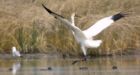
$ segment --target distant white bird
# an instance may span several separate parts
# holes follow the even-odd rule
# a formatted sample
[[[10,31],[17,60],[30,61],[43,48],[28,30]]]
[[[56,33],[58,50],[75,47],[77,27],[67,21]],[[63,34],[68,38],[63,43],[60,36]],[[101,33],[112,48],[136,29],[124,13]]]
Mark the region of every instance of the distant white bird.
[[[67,26],[72,32],[76,40],[80,45],[82,50],[85,57],[84,56],[84,60],[86,60],[87,53],[85,52],[87,52],[87,48],[96,48],[100,46],[102,42],[102,40],[94,40],[94,36],[95,36],[105,29],[112,25],[112,23],[113,23],[118,20],[124,17],[125,17],[126,14],[122,13],[118,13],[114,15],[107,17],[104,18],[98,21],[93,25],[87,29],[83,31],[77,27],[75,26],[74,19],[75,14],[72,14],[71,19],[71,21],[68,20],[63,17],[64,16],[58,15],[59,14],[53,12],[42,4],[42,5],[48,13],[55,17],[55,18],[60,20],[65,23],[66,23],[65,26]]]
[[[21,56],[20,52],[16,50],[16,47],[12,47],[12,53],[13,57],[21,57]]]

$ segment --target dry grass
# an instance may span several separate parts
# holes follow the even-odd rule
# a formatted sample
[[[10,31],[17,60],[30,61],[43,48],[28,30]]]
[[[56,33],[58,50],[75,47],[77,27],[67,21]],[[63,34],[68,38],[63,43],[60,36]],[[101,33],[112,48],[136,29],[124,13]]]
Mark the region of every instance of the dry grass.
[[[71,14],[74,12],[80,17],[76,17],[76,25],[82,29],[86,29],[87,28],[98,20],[111,14],[114,14],[120,12],[120,11],[125,12],[129,14],[129,16],[114,23],[114,26],[112,26],[105,30],[96,37],[96,39],[101,39],[103,40],[103,44],[98,48],[89,50],[89,54],[108,54],[116,52],[122,52],[126,49],[131,48],[137,49],[135,48],[140,48],[140,17],[139,12],[140,14],[140,0],[87,0],[19,0],[2,0],[0,3],[0,8],[1,6],[0,13],[0,52],[10,52],[11,46],[15,46],[23,52],[26,53],[42,52],[55,51],[74,55],[81,54],[81,51],[78,44],[75,41],[71,33],[64,26],[61,22],[55,19],[46,12],[41,6],[42,3],[46,4],[47,7],[60,14],[63,15],[69,19]]]

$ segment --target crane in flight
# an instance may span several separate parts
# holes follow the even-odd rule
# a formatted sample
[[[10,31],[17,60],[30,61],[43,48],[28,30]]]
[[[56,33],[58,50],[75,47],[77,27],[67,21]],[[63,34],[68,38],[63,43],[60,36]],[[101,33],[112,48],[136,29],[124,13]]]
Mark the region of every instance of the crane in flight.
[[[81,48],[84,55],[84,59],[82,60],[86,61],[87,57],[87,48],[96,48],[100,46],[102,42],[102,40],[96,40],[93,38],[105,29],[112,25],[112,23],[113,23],[122,18],[126,16],[124,15],[128,15],[127,14],[120,12],[114,15],[109,16],[102,19],[98,21],[90,27],[87,29],[82,31],[82,30],[75,25],[74,18],[75,15],[74,12],[71,16],[71,21],[70,21],[61,15],[58,14],[49,9],[43,4],[42,5],[43,7],[46,11],[57,19],[65,23],[65,25],[71,32],[72,30],[72,33],[74,36],[76,40],[80,45]]]

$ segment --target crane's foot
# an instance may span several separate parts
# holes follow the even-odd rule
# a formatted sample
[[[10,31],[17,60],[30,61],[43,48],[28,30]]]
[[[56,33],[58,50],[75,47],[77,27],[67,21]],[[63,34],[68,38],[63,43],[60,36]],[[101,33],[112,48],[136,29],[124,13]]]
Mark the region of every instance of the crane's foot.
[[[87,61],[87,56],[84,56],[82,60],[83,61]]]
[[[84,56],[82,59],[73,61],[72,64],[73,65],[77,63],[83,61],[81,62],[86,61],[87,61],[87,56]]]

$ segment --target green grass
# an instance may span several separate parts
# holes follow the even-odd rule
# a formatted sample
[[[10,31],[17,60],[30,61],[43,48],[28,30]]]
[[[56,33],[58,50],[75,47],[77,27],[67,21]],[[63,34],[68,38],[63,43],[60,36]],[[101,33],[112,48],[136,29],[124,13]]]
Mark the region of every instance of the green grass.
[[[108,54],[125,51],[125,49],[129,48],[133,48],[135,49],[140,48],[140,14],[139,16],[140,10],[140,1],[138,0],[85,0],[34,0],[34,2],[31,1],[33,0],[20,0],[22,1],[15,0],[11,1],[11,0],[4,0],[0,2],[1,9],[0,10],[0,51],[1,53],[6,52],[10,52],[12,46],[16,46],[20,51],[24,53],[51,52],[55,51],[57,52],[70,54],[74,55],[81,54],[82,52],[79,47],[79,46],[75,41],[70,31],[65,27],[63,23],[58,20],[57,20],[50,15],[43,9],[41,5],[42,3],[52,10],[70,19],[70,16],[74,11],[78,17],[76,17],[76,25],[83,30],[89,27],[93,24],[98,20],[104,17],[112,15],[117,13],[121,11],[129,14],[129,16],[114,23],[114,26],[112,26],[108,28],[98,35],[95,39],[102,39],[103,41],[102,45],[99,48],[95,49],[89,49],[89,54],[95,54],[93,55],[100,54]]]

